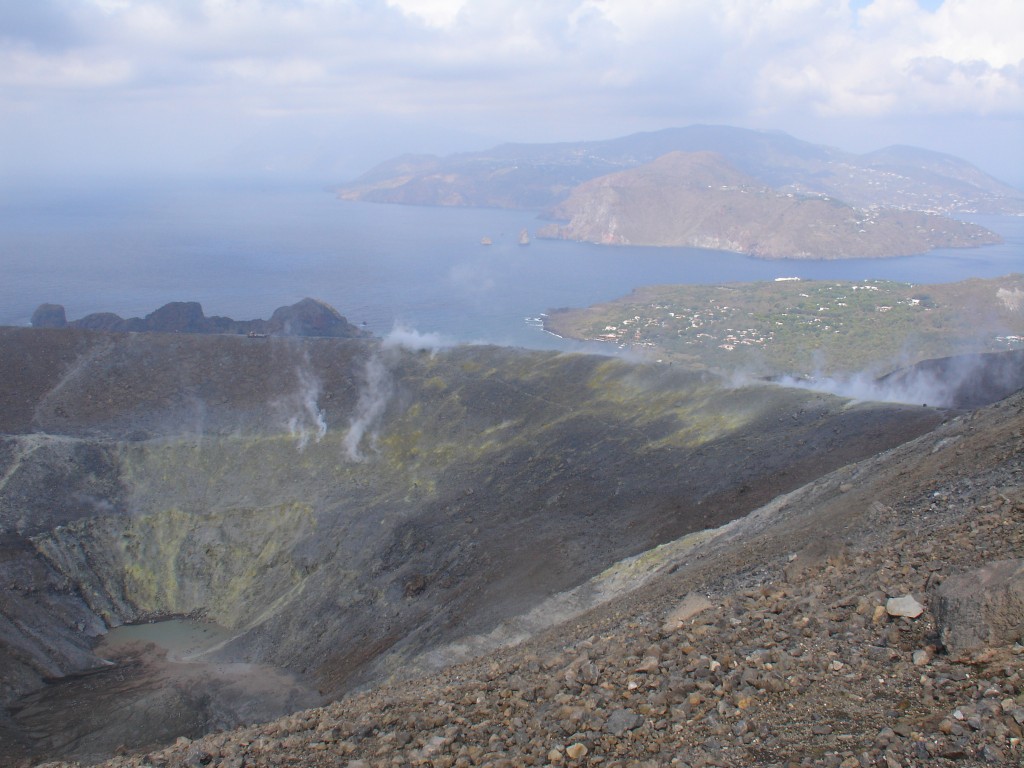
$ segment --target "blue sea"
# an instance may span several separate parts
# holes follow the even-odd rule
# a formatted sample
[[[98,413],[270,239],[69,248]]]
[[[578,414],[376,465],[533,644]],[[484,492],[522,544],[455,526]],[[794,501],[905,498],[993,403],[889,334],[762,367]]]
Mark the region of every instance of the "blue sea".
[[[946,282],[1024,272],[1024,218],[980,217],[974,220],[1002,234],[1005,244],[970,250],[943,250],[913,257],[835,261],[765,261],[734,254],[686,248],[611,247],[534,239],[528,247],[517,244],[520,230],[534,231],[544,223],[534,213],[483,209],[429,208],[342,202],[327,187],[257,183],[205,184],[164,183],[145,186],[44,186],[0,193],[0,325],[27,325],[35,307],[44,302],[64,304],[70,320],[101,310],[141,317],[169,301],[200,301],[206,314],[245,319],[268,317],[274,309],[309,296],[328,302],[353,322],[383,336],[397,325],[455,342],[486,342],[554,349],[566,343],[540,330],[538,318],[552,308],[584,306],[618,297],[647,284],[737,282],[791,277],[850,280],[889,279],[914,283]]]

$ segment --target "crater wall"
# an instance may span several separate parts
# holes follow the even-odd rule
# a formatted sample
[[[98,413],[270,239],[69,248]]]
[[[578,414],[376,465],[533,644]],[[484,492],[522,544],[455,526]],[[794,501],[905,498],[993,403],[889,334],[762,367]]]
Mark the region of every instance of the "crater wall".
[[[251,339],[227,336],[135,335],[1,329],[0,356],[8,362],[0,382],[0,574],[0,661],[6,671],[1,696],[10,703],[48,679],[103,666],[93,647],[106,628],[161,616],[202,615],[235,633],[210,659],[272,664],[305,677],[330,696],[403,672],[404,661],[528,611],[554,593],[572,588],[617,561],[679,536],[726,522],[836,467],[889,448],[934,427],[945,415],[933,409],[851,402],[828,395],[767,385],[733,388],[707,374],[591,356],[470,346],[434,351],[393,347],[375,341]]]

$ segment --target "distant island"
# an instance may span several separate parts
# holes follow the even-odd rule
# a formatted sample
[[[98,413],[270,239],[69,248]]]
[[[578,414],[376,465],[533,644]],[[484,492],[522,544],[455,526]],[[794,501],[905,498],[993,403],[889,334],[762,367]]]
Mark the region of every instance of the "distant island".
[[[488,151],[447,156],[404,156],[384,163],[337,191],[340,199],[418,205],[490,207],[535,210],[554,222],[538,230],[536,236],[610,244],[698,247],[739,252],[762,258],[853,258],[910,255],[938,248],[971,247],[1001,242],[997,234],[956,218],[978,213],[1024,215],[1024,193],[996,180],[960,158],[911,147],[898,146],[860,155],[795,139],[781,132],[763,132],[720,126],[690,126],[602,141],[555,144],[505,144]]]
[[[306,298],[292,305],[281,307],[274,311],[270,319],[238,320],[220,316],[206,317],[199,302],[173,302],[166,304],[143,318],[124,318],[109,312],[94,313],[77,320],[68,321],[64,306],[57,304],[42,304],[34,311],[30,324],[36,328],[62,328],[67,327],[112,332],[143,332],[250,335],[255,337],[282,336],[357,338],[369,336],[368,332],[352,324],[333,307],[316,299]]]

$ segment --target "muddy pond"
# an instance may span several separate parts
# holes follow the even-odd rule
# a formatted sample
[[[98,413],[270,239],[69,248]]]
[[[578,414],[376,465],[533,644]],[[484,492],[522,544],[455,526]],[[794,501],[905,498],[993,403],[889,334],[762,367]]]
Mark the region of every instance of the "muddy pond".
[[[268,720],[322,703],[316,688],[288,671],[260,664],[204,661],[203,656],[225,644],[235,634],[213,623],[175,618],[159,622],[123,626],[110,630],[99,642],[96,653],[111,663],[97,669],[55,680],[16,703],[9,711],[22,734],[13,744],[0,732],[0,747],[9,755],[28,758],[35,754],[76,760],[86,763],[109,757],[113,752],[148,750],[173,741],[178,736],[197,737],[205,733]]]

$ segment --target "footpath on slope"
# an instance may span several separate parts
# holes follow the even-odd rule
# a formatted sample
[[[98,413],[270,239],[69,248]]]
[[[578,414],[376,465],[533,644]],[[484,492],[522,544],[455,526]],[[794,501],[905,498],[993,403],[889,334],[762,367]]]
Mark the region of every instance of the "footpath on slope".
[[[992,562],[1024,557],[1024,392],[994,406],[951,420],[933,433],[874,458],[841,469],[723,528],[717,537],[689,551],[649,584],[522,644],[420,679],[393,683],[270,723],[178,742],[165,750],[113,758],[107,766],[225,766],[512,766],[529,765],[602,766],[944,766],[1021,765],[1024,760],[1024,638],[964,654],[946,653],[932,609],[936,590],[946,580]],[[889,599],[911,596],[925,609],[916,617],[891,615]],[[703,610],[680,621],[671,617],[681,603]]]

